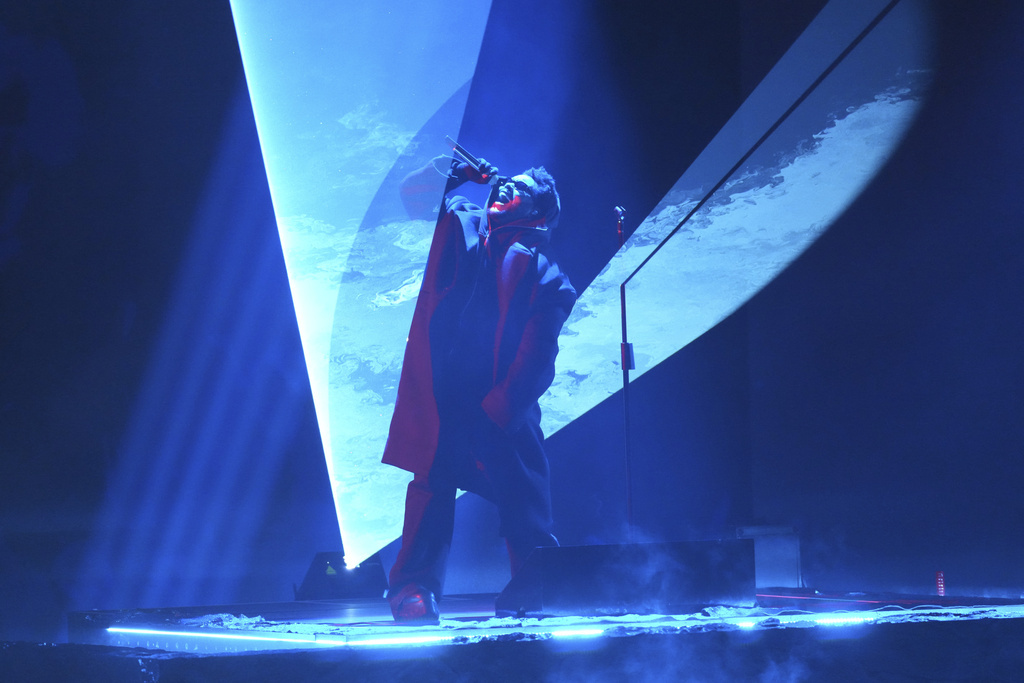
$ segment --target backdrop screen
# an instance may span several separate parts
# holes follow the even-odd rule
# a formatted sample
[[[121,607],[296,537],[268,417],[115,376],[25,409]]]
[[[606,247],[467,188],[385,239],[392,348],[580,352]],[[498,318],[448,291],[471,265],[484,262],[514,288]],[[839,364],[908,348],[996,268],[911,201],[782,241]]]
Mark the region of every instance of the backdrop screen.
[[[406,339],[434,224],[405,216],[396,188],[401,177],[447,150],[443,140],[475,125],[467,112],[491,109],[485,99],[512,86],[529,91],[531,79],[562,80],[572,89],[579,73],[595,71],[593,60],[575,62],[573,46],[593,26],[576,6],[570,19],[579,36],[566,35],[559,46],[532,46],[549,60],[544,69],[517,68],[515,55],[490,58],[510,33],[528,37],[538,19],[535,12],[505,12],[514,2],[465,0],[347,3],[316,0],[299,5],[233,0],[232,7],[273,201],[348,565],[355,566],[400,535],[407,472],[379,464],[394,404]],[[621,388],[619,285],[653,254],[627,284],[630,335],[636,342],[636,376],[653,368],[733,312],[800,255],[854,199],[889,157],[920,106],[927,80],[927,21],[916,2],[904,2],[878,20],[886,2],[829,2],[680,177],[666,179],[667,195],[638,222],[629,240],[585,287],[561,338],[557,377],[542,401],[545,433],[554,433]],[[559,230],[573,230],[571,217],[599,198],[588,195],[588,169],[557,143],[570,126],[577,131],[607,112],[549,107],[529,136],[529,154],[557,170],[564,212]],[[494,135],[478,153],[508,170],[525,155],[523,137]],[[437,174],[438,203],[445,179]]]

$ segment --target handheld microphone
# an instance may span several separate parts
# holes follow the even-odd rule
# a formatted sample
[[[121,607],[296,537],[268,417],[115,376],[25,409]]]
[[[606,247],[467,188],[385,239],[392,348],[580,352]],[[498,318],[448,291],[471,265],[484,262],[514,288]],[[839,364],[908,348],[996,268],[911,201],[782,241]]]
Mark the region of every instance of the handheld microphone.
[[[620,248],[625,244],[624,226],[624,222],[626,214],[625,208],[621,206],[615,206],[613,210],[617,221],[617,232]]]
[[[452,148],[456,155],[464,161],[480,174],[485,175],[481,168],[481,163],[479,159],[470,153],[456,141],[446,135],[445,137],[446,141]],[[492,185],[496,184],[499,180],[499,176],[493,174],[488,177],[488,183]]]

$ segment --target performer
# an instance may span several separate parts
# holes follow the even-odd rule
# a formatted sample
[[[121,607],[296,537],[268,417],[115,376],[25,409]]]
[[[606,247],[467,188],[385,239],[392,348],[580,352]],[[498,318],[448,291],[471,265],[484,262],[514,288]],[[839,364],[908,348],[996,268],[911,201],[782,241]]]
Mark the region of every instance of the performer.
[[[577,297],[568,279],[543,252],[561,210],[554,180],[542,166],[495,183],[486,210],[459,196],[446,197],[435,230],[407,343],[397,400],[382,461],[414,473],[407,492],[401,550],[390,573],[388,598],[395,620],[436,623],[453,530],[456,488],[471,491],[497,504],[501,535],[505,538],[514,575],[534,547],[557,545],[552,528],[548,464],[543,446],[538,400],[553,380],[558,335]],[[453,166],[448,193],[468,180],[483,184],[495,176],[498,170],[481,158],[478,170],[464,163]],[[414,208],[434,169],[430,165],[404,179],[401,190],[408,209]]]

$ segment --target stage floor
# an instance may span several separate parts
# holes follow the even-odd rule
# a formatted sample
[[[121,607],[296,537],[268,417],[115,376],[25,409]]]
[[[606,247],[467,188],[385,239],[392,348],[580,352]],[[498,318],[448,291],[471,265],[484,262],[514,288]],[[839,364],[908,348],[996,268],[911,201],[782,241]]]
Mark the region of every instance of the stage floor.
[[[79,612],[69,615],[69,641],[76,643],[161,651],[214,654],[262,651],[342,649],[409,652],[410,647],[463,646],[487,642],[574,641],[627,637],[645,634],[678,635],[713,632],[749,633],[783,629],[827,629],[846,638],[856,635],[857,630],[885,625],[980,620],[1024,619],[1024,606],[1005,599],[958,598],[888,594],[826,594],[810,591],[776,589],[759,593],[756,603],[737,606],[710,606],[690,614],[606,614],[602,615],[495,617],[495,595],[445,596],[439,625],[408,625],[395,623],[383,598],[186,608]]]
[[[0,643],[0,678],[7,680],[74,680],[79,682],[258,681],[300,680],[306,682],[349,680],[424,681],[765,681],[874,680],[1024,681],[1024,601],[853,593],[831,594],[789,589],[761,591],[752,605],[710,606],[689,614],[495,617],[494,595],[448,596],[443,602],[439,626],[395,625],[383,599],[322,601],[209,607],[77,612],[69,615],[69,644]]]

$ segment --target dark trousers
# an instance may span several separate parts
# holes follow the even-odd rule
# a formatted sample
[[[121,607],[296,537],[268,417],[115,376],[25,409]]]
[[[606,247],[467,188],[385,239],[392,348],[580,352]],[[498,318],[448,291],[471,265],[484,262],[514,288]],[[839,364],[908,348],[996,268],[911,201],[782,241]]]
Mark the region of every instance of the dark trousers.
[[[477,493],[497,505],[500,519],[500,534],[506,539],[513,576],[535,547],[558,545],[552,533],[549,469],[543,446],[543,436],[538,424],[528,423],[512,436],[491,441],[489,447],[471,455],[439,452],[429,475],[416,475],[408,486],[401,549],[388,577],[392,592],[396,593],[409,584],[416,584],[429,589],[441,598],[454,524],[456,488],[461,488]]]

